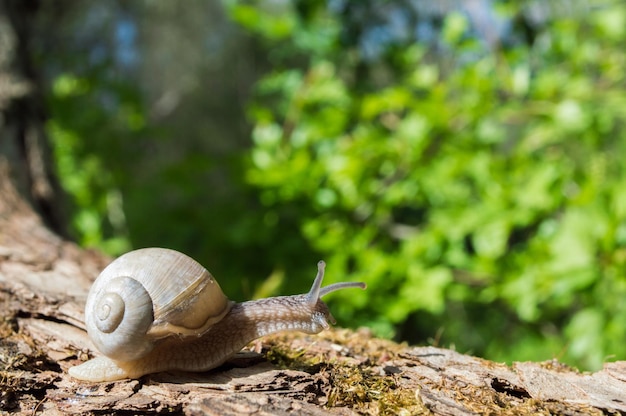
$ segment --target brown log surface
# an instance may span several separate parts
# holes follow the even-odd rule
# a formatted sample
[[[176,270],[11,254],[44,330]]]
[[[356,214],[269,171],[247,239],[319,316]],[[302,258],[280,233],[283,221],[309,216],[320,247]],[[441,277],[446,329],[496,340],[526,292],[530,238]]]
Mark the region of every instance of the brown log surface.
[[[344,414],[423,414],[449,415],[492,414],[626,414],[626,362],[607,363],[602,370],[594,373],[581,373],[556,361],[538,363],[518,362],[510,366],[435,347],[412,347],[374,338],[366,329],[355,331],[336,329],[318,335],[284,334],[258,340],[224,366],[206,373],[163,373],[112,383],[88,383],[77,381],[67,375],[68,368],[96,354],[84,331],[83,306],[90,283],[109,260],[95,252],[83,250],[51,233],[11,186],[5,164],[0,163],[0,223],[0,411],[21,414],[112,414],[123,411],[133,414],[241,415],[246,414],[275,415],[296,413],[305,415]]]

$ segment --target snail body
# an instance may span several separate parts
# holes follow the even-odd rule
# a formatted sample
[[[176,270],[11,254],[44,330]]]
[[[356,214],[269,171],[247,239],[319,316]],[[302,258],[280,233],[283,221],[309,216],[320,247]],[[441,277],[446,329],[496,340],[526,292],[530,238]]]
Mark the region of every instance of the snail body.
[[[87,331],[95,346],[103,355],[69,369],[69,374],[75,378],[88,381],[110,381],[128,378],[137,378],[146,374],[170,370],[207,371],[220,365],[254,339],[280,331],[289,330],[315,334],[330,327],[328,322],[336,323],[321,297],[339,289],[357,287],[365,289],[365,284],[358,282],[341,282],[321,288],[325,264],[321,260],[318,264],[318,272],[311,289],[307,294],[275,297],[238,303],[228,300],[211,274],[196,261],[177,251],[160,248],[146,248],[125,253],[105,268],[95,281],[88,295],[85,311]]]

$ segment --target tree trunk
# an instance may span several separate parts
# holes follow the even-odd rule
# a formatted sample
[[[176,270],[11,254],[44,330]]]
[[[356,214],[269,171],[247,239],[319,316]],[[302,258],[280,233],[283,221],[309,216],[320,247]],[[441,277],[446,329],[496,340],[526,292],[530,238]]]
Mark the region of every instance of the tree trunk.
[[[0,111],[2,115],[0,122],[0,154],[9,161],[8,172],[21,195],[41,216],[46,225],[60,235],[66,236],[66,219],[63,214],[63,207],[60,186],[51,169],[51,155],[44,127],[46,118],[38,74],[33,64],[29,47],[31,43],[31,22],[35,17],[39,2],[35,0],[3,0],[0,4]]]
[[[2,2],[0,20],[0,108],[2,112],[0,148],[0,413],[35,414],[116,414],[173,413],[190,415],[293,414],[315,415],[334,414],[435,414],[440,415],[561,413],[566,414],[626,413],[626,363],[607,363],[602,371],[584,375],[555,361],[543,363],[518,363],[508,366],[434,347],[408,347],[372,337],[368,331],[329,330],[317,336],[294,334],[272,336],[256,341],[244,352],[214,371],[196,374],[173,372],[149,375],[139,379],[108,383],[85,383],[70,378],[66,370],[96,354],[84,330],[83,304],[91,282],[108,261],[102,254],[81,249],[58,235],[64,228],[58,197],[58,189],[49,168],[42,105],[34,72],[28,58],[28,17],[37,2],[28,0]]]

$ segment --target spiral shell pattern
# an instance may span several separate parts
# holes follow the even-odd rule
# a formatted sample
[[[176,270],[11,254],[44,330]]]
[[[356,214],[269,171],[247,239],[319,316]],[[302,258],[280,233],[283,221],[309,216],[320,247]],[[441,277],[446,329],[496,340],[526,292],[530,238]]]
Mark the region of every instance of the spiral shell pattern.
[[[87,309],[93,312],[86,315],[87,326],[89,335],[99,351],[108,356],[121,361],[129,361],[137,358],[148,352],[153,347],[145,336],[153,321],[153,308],[151,298],[141,283],[131,277],[125,276],[120,276],[108,280],[106,285],[98,285],[88,298]]]

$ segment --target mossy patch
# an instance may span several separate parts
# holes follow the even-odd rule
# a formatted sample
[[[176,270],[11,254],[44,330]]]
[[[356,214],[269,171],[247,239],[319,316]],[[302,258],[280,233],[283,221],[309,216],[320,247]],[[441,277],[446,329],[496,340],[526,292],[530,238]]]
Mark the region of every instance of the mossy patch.
[[[264,341],[265,353],[269,360],[280,367],[298,370],[320,375],[327,379],[329,387],[327,398],[327,407],[349,407],[363,414],[390,415],[430,414],[415,392],[398,388],[394,378],[383,371],[377,372],[385,362],[394,359],[404,347],[390,341],[374,338],[370,332],[364,329],[356,332],[338,329],[325,332],[316,336],[308,336],[285,334],[269,337]]]
[[[442,371],[432,366],[430,377],[423,376],[429,371],[411,369],[420,365],[419,361],[406,354],[407,347],[387,340],[377,339],[367,330],[353,331],[334,329],[317,335],[305,336],[301,334],[281,334],[265,338],[262,342],[264,352],[270,361],[279,367],[309,372],[325,380],[325,388],[322,393],[326,395],[326,407],[331,408],[347,407],[360,414],[373,415],[422,415],[447,413],[451,408],[463,409],[466,413],[509,415],[547,415],[556,414],[583,415],[603,415],[603,411],[585,404],[569,403],[532,399],[528,393],[515,386],[485,385],[469,383],[461,377],[444,377]],[[542,363],[542,367],[568,373],[574,370],[556,361]],[[503,365],[484,361],[484,368]],[[437,381],[440,371],[442,375]]]

